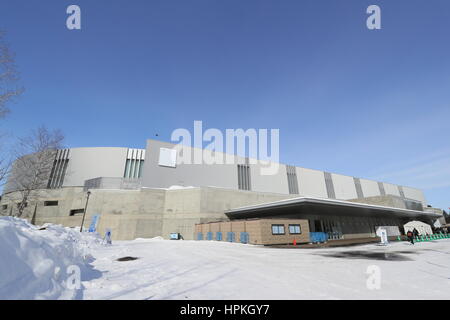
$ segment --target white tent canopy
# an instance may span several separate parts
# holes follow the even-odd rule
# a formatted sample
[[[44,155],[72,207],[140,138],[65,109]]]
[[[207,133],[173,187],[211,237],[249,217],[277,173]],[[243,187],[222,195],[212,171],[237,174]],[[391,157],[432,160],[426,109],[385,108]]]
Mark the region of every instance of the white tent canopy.
[[[406,234],[409,231],[413,231],[414,227],[419,233],[419,235],[434,234],[430,225],[422,222],[420,221],[411,221],[404,225],[404,230]]]

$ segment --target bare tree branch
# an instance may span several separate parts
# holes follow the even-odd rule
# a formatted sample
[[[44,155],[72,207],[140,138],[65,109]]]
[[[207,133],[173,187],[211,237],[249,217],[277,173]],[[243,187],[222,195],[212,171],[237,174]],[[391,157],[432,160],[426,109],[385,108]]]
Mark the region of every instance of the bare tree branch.
[[[15,152],[15,160],[8,179],[8,189],[12,189],[20,192],[21,196],[18,205],[18,216],[20,217],[27,205],[28,201],[33,200],[34,196],[39,189],[43,189],[47,187],[48,182],[56,155],[56,150],[63,148],[62,143],[65,137],[60,130],[49,131],[46,127],[42,126],[33,132],[29,137],[19,138]]]
[[[14,63],[14,54],[10,50],[8,46],[4,41],[4,32],[0,31],[0,118],[3,118],[9,111],[7,104],[13,100],[18,96],[23,93],[24,89],[14,86],[15,82],[19,79],[19,74]]]

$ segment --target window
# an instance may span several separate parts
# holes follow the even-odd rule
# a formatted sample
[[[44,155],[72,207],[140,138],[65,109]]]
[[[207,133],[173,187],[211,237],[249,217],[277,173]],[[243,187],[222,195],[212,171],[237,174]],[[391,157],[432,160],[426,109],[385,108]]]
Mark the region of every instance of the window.
[[[361,183],[359,178],[355,178],[354,176],[353,180],[354,179],[355,186],[357,194],[357,197],[361,199],[361,198],[365,198],[364,197],[362,189]]]
[[[74,210],[70,210],[70,216],[74,216],[75,215],[84,213],[84,209],[72,209]]]
[[[141,177],[143,168],[145,154],[145,150],[139,149],[128,149],[127,159],[125,165],[124,176],[122,177],[129,179],[136,179]],[[176,150],[168,149],[167,150],[175,151],[176,154]]]
[[[8,207],[8,205],[4,204],[6,205],[2,205],[2,210],[6,210]]]
[[[248,165],[243,165],[239,164],[237,165],[238,173],[238,188],[241,190],[251,190],[250,168],[250,166]]]
[[[287,175],[288,184],[289,194],[299,194],[298,185],[298,181],[296,171],[296,167],[292,166],[286,165]]]
[[[58,201],[44,201],[44,206],[58,206]]]
[[[24,208],[28,207],[28,202],[25,202],[24,204]],[[21,205],[21,203],[17,203],[17,207],[18,209]]]
[[[63,149],[61,150],[57,150],[55,156],[55,160],[54,160],[47,186],[47,188],[53,189],[57,188],[61,188],[63,184],[67,169],[69,160],[69,155],[70,149]]]
[[[272,234],[275,235],[283,235],[285,234],[284,225],[275,224],[273,225],[272,226]]]
[[[301,234],[301,228],[299,224],[290,224],[289,227],[289,233],[292,234]]]
[[[325,181],[327,192],[327,194],[328,198],[332,199],[336,199],[335,193],[334,186],[332,178],[331,173],[327,172],[324,172]]]

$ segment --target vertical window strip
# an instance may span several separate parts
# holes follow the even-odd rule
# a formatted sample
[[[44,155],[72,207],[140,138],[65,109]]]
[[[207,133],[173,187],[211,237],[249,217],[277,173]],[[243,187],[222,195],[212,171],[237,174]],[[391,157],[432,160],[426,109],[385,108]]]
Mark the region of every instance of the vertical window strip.
[[[141,162],[138,158],[134,177],[135,178],[137,179],[139,174]]]
[[[378,182],[378,185],[380,193],[382,196],[386,195],[386,194],[383,183],[382,182]]]
[[[131,169],[130,178],[133,179],[135,174],[136,168],[136,159],[132,159],[132,164]]]
[[[297,194],[299,193],[298,188],[298,184],[296,172],[296,168],[293,166],[286,166],[288,183],[289,194]]]
[[[47,185],[47,188],[51,188],[52,183],[55,172],[55,169],[57,162],[56,158],[53,162],[52,168],[51,171]]]
[[[331,173],[327,172],[324,172],[325,184],[326,184],[327,194],[328,198],[332,199],[336,199],[334,187],[332,179]]]
[[[243,189],[242,182],[242,170],[241,165],[239,165],[237,166],[238,172],[238,187],[239,189]]]
[[[247,185],[247,189],[245,190],[251,190],[251,183],[250,166],[248,165],[244,166],[246,167],[246,175]]]
[[[55,176],[52,183],[52,188],[57,188],[57,183],[59,179],[60,175],[61,167],[61,153],[58,151],[59,154],[58,155],[57,164],[55,172]]]
[[[55,159],[53,162],[52,168],[47,185],[47,188],[53,189],[62,187],[67,169],[69,158],[68,160],[69,153],[69,149],[65,149],[63,150],[57,150],[55,155]]]
[[[238,189],[243,190],[251,190],[251,186],[250,169],[249,165],[239,165],[238,163],[237,167],[238,177]]]
[[[129,159],[127,159],[126,162],[124,176],[124,178],[129,178],[130,164],[131,160]]]
[[[363,192],[362,189],[361,183],[359,178],[353,178],[354,180],[354,182],[357,194],[357,198],[364,198]]]
[[[250,167],[251,166],[247,165],[247,174],[248,186],[248,190],[251,190],[251,176]]]
[[[62,176],[59,183],[59,187],[63,187],[61,186],[63,185],[66,173],[69,160],[67,159],[65,160],[64,160]]]
[[[404,191],[402,186],[398,186],[398,189],[401,197],[404,198],[405,198],[405,196]]]
[[[142,173],[144,164],[144,160],[140,160],[140,165],[139,169],[138,178],[141,178],[142,177]]]

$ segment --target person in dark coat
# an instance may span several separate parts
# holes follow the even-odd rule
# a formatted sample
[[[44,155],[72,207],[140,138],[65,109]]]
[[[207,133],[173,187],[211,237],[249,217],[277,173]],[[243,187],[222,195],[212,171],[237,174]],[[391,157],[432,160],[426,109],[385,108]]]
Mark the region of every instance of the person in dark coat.
[[[413,235],[416,240],[419,236],[419,233],[417,229],[415,227],[413,230]]]
[[[410,230],[409,230],[406,235],[407,235],[408,238],[412,245],[413,244],[414,246],[414,235],[412,231]]]

